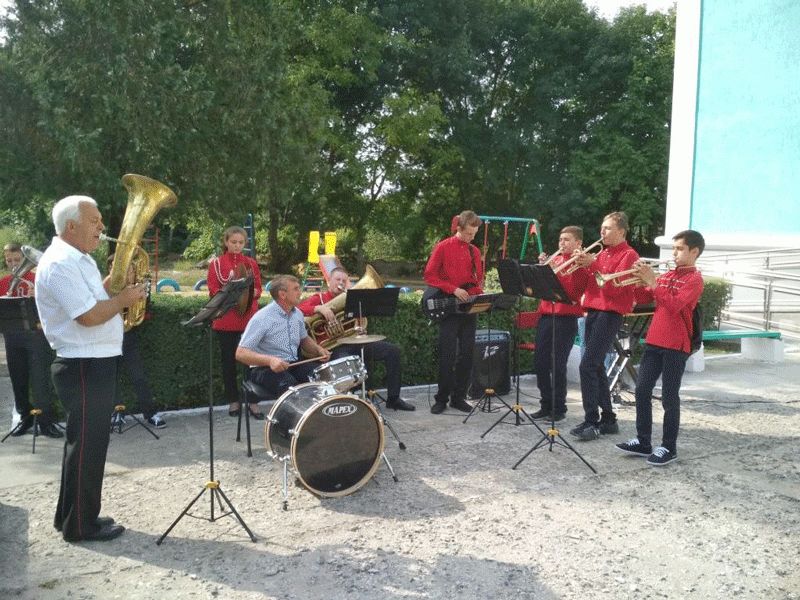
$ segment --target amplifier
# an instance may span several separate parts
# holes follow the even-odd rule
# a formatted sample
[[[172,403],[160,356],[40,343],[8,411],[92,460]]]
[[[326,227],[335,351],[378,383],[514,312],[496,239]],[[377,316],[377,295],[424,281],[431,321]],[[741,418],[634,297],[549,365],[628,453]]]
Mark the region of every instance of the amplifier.
[[[474,350],[472,375],[469,393],[472,398],[479,398],[484,392],[486,388],[492,388],[499,395],[509,394],[510,390],[510,335],[508,331],[492,330],[484,329],[476,331]]]

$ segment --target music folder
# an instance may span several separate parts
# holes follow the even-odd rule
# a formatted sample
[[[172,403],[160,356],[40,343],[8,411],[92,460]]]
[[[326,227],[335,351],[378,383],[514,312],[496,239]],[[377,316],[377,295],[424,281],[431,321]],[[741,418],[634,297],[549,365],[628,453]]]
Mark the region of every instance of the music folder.
[[[376,289],[351,289],[346,291],[346,303],[344,309],[344,318],[349,319],[362,317],[379,316],[385,316],[390,317],[394,315],[396,311],[400,289],[395,287],[391,288],[384,287]]]

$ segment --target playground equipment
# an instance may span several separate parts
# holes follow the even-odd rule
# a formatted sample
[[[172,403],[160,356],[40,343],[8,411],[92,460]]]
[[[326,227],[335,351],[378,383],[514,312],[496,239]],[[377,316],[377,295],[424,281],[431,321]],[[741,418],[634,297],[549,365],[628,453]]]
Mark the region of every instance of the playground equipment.
[[[309,234],[309,247],[306,266],[302,282],[302,289],[321,289],[323,285],[323,281],[327,283],[330,273],[333,268],[342,266],[335,254],[337,239],[336,232],[324,232],[324,255],[319,255],[320,231],[311,231]]]

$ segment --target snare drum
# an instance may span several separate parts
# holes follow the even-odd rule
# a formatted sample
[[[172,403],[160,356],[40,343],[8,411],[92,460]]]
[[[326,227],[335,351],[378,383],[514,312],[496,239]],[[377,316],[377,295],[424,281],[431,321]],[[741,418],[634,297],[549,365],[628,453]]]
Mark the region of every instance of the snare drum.
[[[315,369],[311,377],[313,381],[328,384],[333,387],[336,391],[343,393],[347,392],[357,385],[366,380],[367,372],[360,358],[356,356],[346,356],[341,358],[325,363]]]
[[[355,396],[339,394],[331,386],[314,383],[306,383],[289,388],[276,402],[269,414],[266,429],[266,445],[272,459],[285,464],[289,460],[302,485],[317,496],[334,497],[347,495],[357,490],[371,478],[378,466],[384,449],[384,431],[378,414],[371,404]]]

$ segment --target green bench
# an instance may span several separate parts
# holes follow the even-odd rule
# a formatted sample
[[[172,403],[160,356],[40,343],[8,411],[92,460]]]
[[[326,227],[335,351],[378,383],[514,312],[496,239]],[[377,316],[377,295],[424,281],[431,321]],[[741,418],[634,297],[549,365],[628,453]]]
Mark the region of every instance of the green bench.
[[[703,332],[702,337],[703,341],[711,341],[735,339],[746,338],[754,338],[781,339],[781,333],[776,331],[726,331],[708,330]]]

